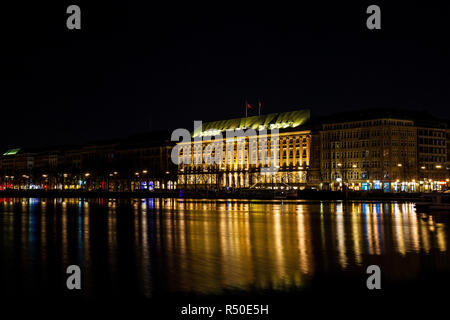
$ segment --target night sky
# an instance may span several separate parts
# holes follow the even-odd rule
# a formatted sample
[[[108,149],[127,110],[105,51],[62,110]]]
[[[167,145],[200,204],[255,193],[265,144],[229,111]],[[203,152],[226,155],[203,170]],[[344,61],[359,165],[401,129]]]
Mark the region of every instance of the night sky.
[[[446,4],[413,4],[409,1],[397,5],[358,1],[351,5],[344,1],[322,2],[315,7],[303,5],[304,1],[295,2],[290,6],[270,2],[270,6],[255,5],[249,8],[224,2],[210,2],[210,6],[183,6],[170,2],[166,7],[129,1],[116,2],[73,1],[67,2],[27,5],[23,3],[14,8],[3,8],[0,19],[1,47],[0,103],[2,114],[0,147],[41,146],[83,142],[125,136],[138,132],[182,127],[192,129],[193,120],[210,121],[244,116],[244,97],[255,107],[248,115],[257,114],[257,96],[263,99],[262,114],[308,108],[316,115],[325,115],[333,112],[376,107],[394,107],[429,111],[440,117],[450,118],[449,57],[450,6]],[[382,30],[366,29],[366,9],[369,4],[378,4],[381,8]],[[74,3],[81,7],[81,30],[67,30],[66,25],[66,7]]]

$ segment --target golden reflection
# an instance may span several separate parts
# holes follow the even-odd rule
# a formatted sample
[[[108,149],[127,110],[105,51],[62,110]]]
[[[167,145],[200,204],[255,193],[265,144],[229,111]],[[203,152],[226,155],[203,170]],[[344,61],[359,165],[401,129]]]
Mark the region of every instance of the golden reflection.
[[[108,263],[110,274],[111,280],[111,284],[115,290],[116,284],[117,279],[118,281],[117,268],[117,222],[116,211],[114,207],[109,207],[107,217],[107,226],[108,248]]]
[[[439,250],[442,252],[446,252],[447,250],[447,242],[445,230],[445,225],[441,223],[437,223],[436,226],[436,239],[438,246]]]
[[[284,257],[283,255],[284,251],[283,244],[284,246],[283,239],[284,241],[282,231],[280,211],[279,208],[275,207],[272,215],[273,219],[272,223],[274,227],[273,230],[273,238],[275,246],[274,248],[275,256],[276,273],[273,274],[272,282],[274,282],[276,288],[280,286],[280,284],[278,280],[283,278],[284,272]]]
[[[409,241],[411,248],[411,250],[415,252],[419,252],[420,250],[420,242],[419,227],[418,218],[414,208],[415,207],[407,206],[403,208],[406,213],[409,221],[410,229],[409,235],[410,233],[410,241]]]
[[[67,203],[65,200],[62,204],[61,225],[61,238],[62,262],[63,266],[67,266],[70,265],[69,256],[68,240],[68,236],[67,209]],[[71,204],[73,203],[68,203]]]
[[[309,221],[309,214],[305,214],[303,211],[304,207],[299,205],[299,211],[297,214],[298,245],[299,251],[300,269],[304,274],[308,275],[313,273],[314,265],[312,254],[311,239],[311,231]]]
[[[352,233],[352,237],[354,250],[355,260],[357,265],[361,265],[362,263],[362,248],[363,242],[362,244],[361,225],[361,215],[360,210],[356,210],[360,208],[354,205],[356,204],[352,204],[351,211],[352,229],[351,227]]]
[[[125,271],[135,271],[137,284],[144,296],[152,297],[156,285],[163,283],[167,290],[188,292],[219,293],[226,289],[281,289],[307,286],[318,273],[344,270],[359,273],[369,263],[389,261],[383,271],[392,278],[404,276],[406,269],[412,278],[420,271],[420,267],[411,268],[411,261],[419,261],[424,256],[437,255],[437,268],[449,268],[448,247],[448,224],[430,216],[418,216],[412,204],[365,202],[264,201],[189,199],[150,199],[81,201],[77,199],[60,199],[41,201],[34,199],[4,199],[0,204],[0,229],[2,233],[1,251],[5,266],[12,267],[15,260],[27,267],[36,257],[43,269],[50,269],[49,253],[59,248],[58,264],[66,266],[74,262],[69,254],[78,252],[78,259],[84,261],[87,292],[91,292],[94,263],[108,264],[112,286],[121,286],[122,266],[133,265]],[[95,239],[95,246],[106,248],[106,261],[97,261],[91,251]],[[100,227],[99,236],[91,239],[90,225]],[[106,217],[99,210],[94,217],[89,212],[98,206],[106,208]],[[123,207],[132,212],[122,214]],[[107,233],[101,233],[102,223]],[[127,254],[132,256],[127,262]]]
[[[138,229],[135,229],[135,235],[138,242],[136,247],[139,248],[140,252],[138,252],[141,263],[138,267],[139,267],[142,280],[142,290],[145,297],[151,297],[151,272],[149,240],[150,235],[148,230],[149,226],[147,225],[148,221],[148,212],[147,210],[148,206],[146,202],[141,203],[140,220],[139,215],[135,213],[135,225]],[[138,236],[140,233],[141,237]]]
[[[340,265],[344,270],[347,266],[346,243],[345,231],[343,207],[343,203],[337,203],[336,206],[336,219],[335,217],[336,225],[336,229],[337,247],[339,258],[339,263]]]
[[[181,242],[177,240],[174,250],[178,247],[182,256],[189,255],[186,259],[182,259],[182,272],[177,274],[179,283],[189,283],[188,288],[200,287],[204,290],[211,290],[211,283],[218,280],[209,267],[215,254],[214,241],[218,240],[221,258],[217,268],[220,272],[220,282],[226,286],[243,288],[252,284],[262,288],[280,288],[292,285],[301,286],[308,277],[314,273],[315,261],[312,246],[313,230],[310,221],[311,215],[315,215],[313,205],[291,205],[287,202],[272,204],[241,203],[229,201],[216,204],[192,201],[179,203],[176,209],[182,210],[185,216],[187,211],[191,217],[188,228],[182,227],[179,213],[174,220],[167,216],[171,222],[165,221],[166,228],[165,242],[170,243],[175,234],[183,235],[191,241]],[[327,206],[322,202],[318,208],[320,227],[320,251],[326,260],[332,258],[326,248],[327,237],[331,234],[336,240],[337,263],[344,269],[365,265],[365,252],[374,255],[383,255],[386,249],[394,248],[396,252],[404,255],[409,252],[418,252],[422,240],[418,233],[418,219],[411,204],[349,203],[332,203]],[[197,280],[195,286],[182,278],[191,276],[185,261],[199,260],[207,258],[199,273],[211,275]],[[442,250],[446,250],[445,233],[441,230],[436,236],[437,246]],[[385,225],[392,223],[393,237],[385,234]],[[292,262],[295,258],[299,262],[295,268]],[[428,227],[428,233],[438,229]],[[218,224],[217,230],[211,229]],[[331,218],[335,223],[329,224]],[[297,212],[293,220],[293,212]]]
[[[326,240],[325,225],[324,210],[323,202],[321,202],[320,205],[320,224],[321,244],[321,250],[324,263],[324,264],[326,268],[328,264],[327,253]]]
[[[371,227],[372,229],[374,248],[374,252],[377,256],[381,254],[381,248],[380,244],[382,237],[381,227],[382,225],[381,221],[379,221],[379,218],[376,211],[372,210],[369,214],[370,214],[372,221]]]
[[[393,213],[392,218],[392,223],[393,233],[395,237],[396,242],[395,247],[399,253],[403,256],[406,254],[405,236],[404,233],[404,225],[403,216],[400,211],[399,206],[398,204],[394,203],[391,205],[391,209]]]

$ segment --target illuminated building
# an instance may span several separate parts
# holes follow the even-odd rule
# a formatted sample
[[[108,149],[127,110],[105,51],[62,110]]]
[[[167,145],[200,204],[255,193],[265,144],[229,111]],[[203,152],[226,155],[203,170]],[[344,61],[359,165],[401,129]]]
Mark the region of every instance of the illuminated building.
[[[382,190],[386,192],[426,191],[441,190],[445,188],[448,181],[447,143],[445,134],[447,125],[426,114],[418,114],[392,110],[379,109],[354,113],[338,114],[321,120],[321,169],[322,189],[339,190],[349,189],[358,190]]]
[[[447,180],[449,177],[449,172],[447,163],[448,159],[447,152],[447,145],[448,141],[446,137],[446,124],[438,122],[422,122],[418,124],[417,130],[418,152],[418,165],[419,175],[420,191],[429,191],[442,190],[447,184]]]
[[[204,123],[192,132],[186,130],[189,140],[177,143],[175,152],[184,161],[178,165],[172,162],[172,152],[175,145],[168,132],[154,132],[134,135],[127,138],[54,148],[17,148],[5,150],[0,158],[0,189],[38,189],[118,191],[129,191],[163,189],[203,189],[219,191],[242,189],[254,190],[261,189],[295,190],[310,189],[333,190],[376,190],[387,192],[425,192],[448,189],[450,179],[450,130],[447,124],[428,115],[382,109],[373,109],[332,115],[328,117],[310,118],[309,109]],[[236,135],[232,138],[227,134],[231,132]]]
[[[47,149],[31,148],[19,148],[5,151],[0,161],[0,189],[44,189],[71,190],[128,191],[162,189],[176,189],[176,167],[171,163],[170,154],[173,144],[169,139],[169,135],[163,131],[154,133],[138,134],[125,138],[74,146],[65,146]]]
[[[138,190],[169,189],[174,189],[178,186],[176,185],[177,175],[177,168],[171,160],[171,153],[174,143],[170,141],[170,135],[165,132],[150,132],[143,134],[139,134],[123,139],[115,146],[114,153],[114,159],[112,159],[112,166],[110,172],[114,175],[114,171],[117,170],[123,174],[122,186],[128,182],[132,176],[130,183],[127,187],[130,191]]]
[[[201,129],[193,132],[192,139],[203,138],[198,142],[194,141],[179,143],[180,151],[179,157],[186,157],[187,161],[178,165],[178,185],[188,189],[192,188],[225,189],[245,188],[284,189],[302,189],[311,185],[318,184],[318,165],[316,169],[312,166],[314,162],[311,146],[313,138],[313,133],[307,125],[310,114],[308,109],[296,111],[203,123]],[[279,160],[272,170],[263,171],[269,166],[262,161],[261,152],[270,157],[271,152],[277,152]],[[210,154],[209,148],[215,144],[221,147],[213,152],[221,152],[218,162],[210,163],[204,161],[205,155]],[[231,131],[239,132],[239,130],[245,133],[245,137],[229,139],[227,141],[226,134]],[[280,130],[277,139],[270,130],[272,129]],[[227,155],[227,147],[232,151],[232,155]],[[213,139],[209,136],[221,135]],[[270,165],[274,165],[273,161]]]
[[[331,123],[323,123],[321,133],[321,173],[323,189],[342,190],[346,188],[356,190],[412,191],[416,191],[417,181],[417,140],[416,129],[412,120],[406,120],[388,117],[375,117],[371,119],[363,119],[358,116],[359,120],[336,121],[334,118]]]
[[[446,172],[446,177],[447,187],[449,187],[450,185],[450,122],[447,123],[446,136],[446,141],[447,153]]]
[[[28,148],[17,148],[15,149],[8,150],[3,153],[2,162],[1,161],[3,174],[1,178],[3,181],[2,185],[9,186],[15,185],[19,189],[25,188],[29,183],[32,172],[34,168],[34,160],[35,150]]]

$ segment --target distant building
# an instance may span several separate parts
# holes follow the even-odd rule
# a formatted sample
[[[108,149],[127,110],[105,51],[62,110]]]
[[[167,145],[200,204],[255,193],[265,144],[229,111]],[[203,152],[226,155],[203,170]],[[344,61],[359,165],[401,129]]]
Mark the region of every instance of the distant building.
[[[441,122],[431,122],[417,121],[417,133],[418,155],[418,169],[419,175],[420,191],[440,190],[447,185],[449,176],[447,148],[448,141],[446,136],[447,126]]]
[[[341,190],[346,188],[357,190],[382,190],[386,192],[417,191],[426,191],[443,190],[448,186],[449,172],[446,135],[447,125],[425,113],[416,113],[398,110],[380,109],[365,110],[365,111],[337,114],[320,120],[321,124],[321,189]]]
[[[417,147],[416,143],[417,137],[413,121],[407,120],[387,118],[376,118],[371,120],[350,121],[324,124],[320,133],[322,150],[321,157],[322,189],[339,190],[346,188],[358,190],[411,191],[416,191],[417,171]]]
[[[138,134],[122,139],[103,141],[82,145],[57,147],[53,148],[18,148],[5,151],[0,159],[0,189],[33,189],[86,190],[127,191],[161,189],[176,189],[176,166],[171,162],[170,153],[173,146],[168,132],[152,132],[152,133]]]

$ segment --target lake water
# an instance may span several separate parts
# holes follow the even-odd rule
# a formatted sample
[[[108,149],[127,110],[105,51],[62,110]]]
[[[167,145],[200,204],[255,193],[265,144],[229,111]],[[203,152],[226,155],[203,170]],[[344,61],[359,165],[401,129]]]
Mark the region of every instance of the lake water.
[[[79,265],[82,271],[82,296],[93,297],[104,295],[153,297],[163,293],[221,294],[229,290],[236,290],[242,293],[269,290],[286,291],[312,287],[319,278],[340,274],[365,282],[367,265],[378,264],[383,272],[383,278],[392,283],[414,281],[419,275],[450,271],[449,226],[446,221],[416,213],[412,203],[372,203],[328,201],[303,202],[210,200],[164,199],[0,199],[0,292],[4,297],[66,295],[66,268],[70,265]]]

